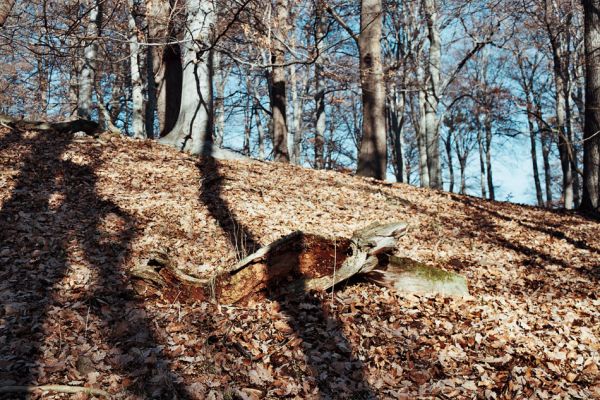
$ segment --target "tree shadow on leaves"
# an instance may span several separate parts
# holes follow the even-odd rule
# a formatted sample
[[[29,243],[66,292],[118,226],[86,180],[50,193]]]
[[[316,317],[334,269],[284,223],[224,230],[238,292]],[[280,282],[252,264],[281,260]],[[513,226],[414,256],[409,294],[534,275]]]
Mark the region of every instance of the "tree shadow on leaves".
[[[96,371],[97,364],[103,359],[130,381],[126,392],[140,398],[187,398],[170,372],[168,360],[162,359],[151,322],[144,313],[142,303],[136,299],[123,271],[123,264],[131,255],[130,245],[136,233],[136,224],[133,218],[111,201],[103,198],[97,191],[97,176],[95,172],[100,165],[101,156],[95,144],[76,150],[84,159],[93,160],[88,164],[65,160],[63,156],[74,138],[71,133],[40,133],[22,142],[31,148],[23,160],[10,197],[2,205],[0,212],[0,250],[9,256],[0,257],[0,277],[7,283],[0,292],[5,306],[0,336],[6,338],[0,349],[1,385],[37,385],[56,369],[65,375],[85,381],[91,371],[105,376],[106,372]],[[68,279],[76,280],[87,273],[89,279],[97,279],[84,285],[90,289],[75,293],[80,288],[69,289]],[[58,351],[48,341],[56,340],[56,324],[60,330],[59,337],[66,335],[77,344],[59,342]],[[95,333],[88,334],[88,321],[100,327],[100,337],[94,337]],[[19,395],[14,393],[5,398],[29,398],[28,394]],[[49,359],[57,365],[43,364]],[[66,311],[77,317],[63,316]],[[106,354],[97,360],[99,351]],[[83,316],[85,308],[91,316]]]
[[[531,268],[539,268],[543,269],[545,265],[550,264],[557,265],[564,269],[574,271],[587,278],[597,282],[600,278],[600,265],[581,268],[572,264],[566,259],[557,257],[548,252],[527,244],[527,237],[513,236],[508,237],[502,233],[494,218],[500,219],[509,222],[513,222],[530,231],[540,233],[559,240],[564,240],[576,249],[585,250],[598,254],[598,249],[588,244],[585,240],[572,237],[557,229],[549,226],[548,221],[542,220],[528,220],[516,218],[494,209],[496,203],[472,198],[470,196],[452,195],[453,200],[462,203],[466,207],[465,218],[460,226],[456,224],[456,220],[445,216],[441,213],[434,213],[424,208],[412,205],[417,212],[431,215],[448,227],[459,229],[458,236],[470,237],[475,231],[479,233],[478,237],[486,242],[514,252],[524,257],[523,264]]]
[[[364,375],[362,362],[353,357],[351,345],[341,330],[341,323],[334,317],[328,314],[325,306],[318,296],[309,292],[303,287],[296,291],[302,294],[294,296],[281,295],[278,291],[286,282],[286,278],[276,274],[279,254],[271,252],[266,255],[267,267],[269,276],[264,295],[279,304],[296,336],[302,340],[304,359],[300,363],[307,367],[308,376],[297,376],[298,379],[306,378],[318,387],[318,398],[346,398],[367,399],[376,398]],[[223,176],[220,172],[218,163],[211,156],[213,143],[207,142],[202,152],[205,156],[199,164],[199,168],[202,179],[200,201],[217,221],[240,258],[259,249],[259,243],[252,233],[238,218],[223,197],[222,190]],[[294,360],[286,360],[273,353],[270,357],[272,365],[283,370],[293,370],[292,364]],[[296,258],[287,258],[291,271],[289,278],[298,272],[300,260]],[[331,374],[332,366],[343,369],[339,381]],[[245,243],[246,254],[240,253],[240,243]],[[347,392],[344,397],[344,388]]]

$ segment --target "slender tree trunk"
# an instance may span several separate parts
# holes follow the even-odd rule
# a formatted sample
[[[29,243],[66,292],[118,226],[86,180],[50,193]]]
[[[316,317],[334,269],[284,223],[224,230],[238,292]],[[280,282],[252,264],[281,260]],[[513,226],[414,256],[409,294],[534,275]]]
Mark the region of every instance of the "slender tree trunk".
[[[99,0],[89,0],[85,3],[90,10],[89,15],[89,22],[86,35],[87,35],[86,45],[84,49],[84,54],[82,67],[80,72],[78,98],[78,116],[85,119],[91,119],[92,108],[93,104],[93,95],[96,77],[98,44],[98,39],[100,36],[102,20],[102,9],[103,1]]]
[[[493,181],[492,167],[491,158],[491,145],[493,136],[492,135],[492,126],[491,117],[487,114],[485,125],[485,151],[486,165],[487,179],[489,198],[491,200],[495,200],[495,191]]]
[[[566,83],[564,77],[563,56],[560,49],[562,48],[559,37],[556,36],[549,25],[547,29],[550,37],[553,59],[553,66],[555,89],[555,94],[556,114],[558,137],[558,146],[562,172],[563,176],[562,191],[563,202],[566,209],[573,209],[573,186],[572,165],[569,156],[569,147],[568,134],[566,128],[566,110],[565,87]]]
[[[253,106],[255,121],[257,129],[258,139],[258,153],[259,159],[265,159],[265,134],[260,115],[260,111],[259,106],[256,105],[257,99],[254,99],[255,105]]]
[[[220,53],[215,53],[214,56],[216,72],[215,77],[215,85],[216,95],[214,104],[215,108],[215,132],[214,139],[217,146],[222,147],[224,138],[225,122],[225,109],[224,104],[225,89],[228,73],[222,64]],[[250,95],[251,82],[248,77],[246,82],[249,95]]]
[[[179,44],[165,44],[177,41],[174,23],[171,19],[171,11],[177,0],[147,0],[147,4],[149,41],[155,44],[164,44],[160,46],[148,46],[148,59],[152,61],[152,73],[148,80],[153,80],[154,89],[149,98],[156,99],[150,103],[147,112],[152,114],[156,112],[159,124],[159,137],[163,137],[169,133],[175,125],[179,115],[181,103],[183,71],[181,60],[181,49]]]
[[[291,99],[292,107],[292,140],[290,152],[292,164],[301,165],[301,146],[303,137],[302,132],[302,114],[303,102],[302,97],[298,95],[298,87],[299,85],[296,65],[290,65],[290,72]],[[301,87],[306,87],[305,82],[302,82]]]
[[[588,211],[600,212],[600,83],[600,0],[584,0],[584,37],[586,73],[585,78],[586,85],[585,92],[584,159],[583,194],[581,208]]]
[[[534,123],[533,106],[532,102],[530,98],[531,94],[526,92],[526,100],[527,116],[530,140],[531,150],[531,155],[533,170],[533,175],[536,193],[537,205],[543,208],[544,204],[542,189],[540,178],[537,157],[537,136]]]
[[[273,65],[270,76],[270,91],[272,115],[272,132],[274,160],[278,162],[289,163],[290,159],[288,149],[288,130],[286,108],[287,108],[286,79],[285,69],[281,64],[285,63],[285,48],[281,41],[286,40],[287,36],[288,16],[288,0],[276,0],[276,22],[277,26],[275,31],[278,38],[274,39],[273,49],[271,51],[271,61]]]
[[[315,108],[316,112],[315,121],[315,136],[314,147],[315,159],[314,163],[316,169],[320,169],[324,168],[324,160],[323,158],[326,127],[325,92],[326,86],[324,80],[323,67],[323,63],[325,47],[325,38],[327,27],[327,19],[324,12],[325,8],[323,0],[318,0],[315,9],[316,28],[315,41],[318,55],[316,60],[314,69],[315,73]]]
[[[129,11],[128,14],[129,39],[130,61],[132,93],[132,126],[134,138],[142,139],[146,138],[146,124],[144,112],[144,104],[143,83],[140,65],[140,59],[141,53],[138,38],[138,28],[135,19],[135,4],[134,0],[128,0]]]
[[[430,187],[428,163],[427,140],[427,136],[425,111],[426,95],[425,91],[420,90],[418,94],[419,106],[419,120],[418,125],[416,128],[417,143],[419,156],[419,167],[420,187]],[[420,77],[424,77],[422,73]]]
[[[388,111],[389,128],[391,133],[393,153],[394,167],[397,182],[406,182],[406,171],[404,165],[404,122],[405,100],[404,94],[399,94],[396,89],[395,85],[392,86],[392,92],[388,107]]]
[[[215,22],[215,13],[212,0],[186,0],[187,21],[184,39],[183,80],[180,111],[177,122],[171,132],[160,141],[172,145],[182,150],[195,154],[202,154],[209,153],[212,149],[212,85],[213,81],[212,50],[205,50],[210,47],[211,30]]]
[[[383,13],[381,0],[361,0],[360,34],[359,39],[360,71],[360,77],[362,93],[363,117],[362,126],[362,137],[359,154],[357,171],[358,175],[376,178],[385,181],[387,169],[387,138],[385,116],[385,102],[386,98],[380,41],[382,36],[382,17]]]
[[[459,157],[460,175],[460,194],[466,194],[466,159]]]
[[[545,128],[541,132],[542,154],[544,170],[544,182],[546,197],[546,205],[548,208],[552,207],[553,202],[552,185],[552,171],[550,162],[551,140],[549,132]]]
[[[146,59],[145,65],[147,97],[145,112],[146,134],[148,138],[155,139],[155,123],[157,103],[156,83],[154,79],[153,67],[154,65],[154,55],[152,49],[147,49],[145,53]],[[146,25],[148,25],[147,20],[146,21]]]
[[[244,134],[243,151],[242,151],[245,156],[250,156],[251,126],[252,128],[253,111],[250,105],[251,101],[250,95],[246,99],[246,103],[244,109]]]
[[[15,2],[15,0],[3,0],[1,4],[0,5],[0,28],[3,27],[14,6]]]
[[[578,168],[577,152],[575,146],[573,146],[573,141],[574,137],[573,130],[573,119],[571,103],[569,97],[570,90],[570,82],[566,85],[567,87],[565,97],[565,106],[566,126],[568,150],[568,157],[571,164],[573,193],[573,203],[574,207],[579,207],[581,200],[581,183],[577,172]]]
[[[448,163],[449,173],[450,179],[448,192],[454,192],[454,187],[455,181],[453,164],[452,159],[452,131],[450,127],[449,127],[447,136],[444,140],[446,155],[448,159]]]
[[[487,198],[486,181],[486,165],[484,159],[484,148],[482,131],[480,122],[477,116],[477,137],[479,158],[480,170],[480,180],[481,196],[483,199]]]
[[[427,155],[430,188],[442,189],[439,134],[439,122],[437,114],[439,105],[440,87],[441,49],[441,41],[437,23],[438,14],[437,11],[437,5],[435,0],[424,0],[423,5],[427,22],[429,46],[428,75],[429,73],[429,88],[426,93],[425,112]]]

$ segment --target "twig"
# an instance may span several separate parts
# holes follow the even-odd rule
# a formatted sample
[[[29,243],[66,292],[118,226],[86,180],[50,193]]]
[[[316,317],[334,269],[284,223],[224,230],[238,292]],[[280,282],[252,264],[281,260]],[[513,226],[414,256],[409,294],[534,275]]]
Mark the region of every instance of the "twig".
[[[39,390],[43,391],[47,391],[65,393],[84,393],[98,396],[111,397],[110,393],[100,389],[79,386],[57,385],[42,385],[40,386],[4,386],[0,387],[0,394],[7,393],[32,393]]]

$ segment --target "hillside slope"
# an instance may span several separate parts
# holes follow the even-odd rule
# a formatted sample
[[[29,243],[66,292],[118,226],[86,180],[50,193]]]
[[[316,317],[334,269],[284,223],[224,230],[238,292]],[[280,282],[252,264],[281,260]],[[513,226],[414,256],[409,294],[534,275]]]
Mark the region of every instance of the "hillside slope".
[[[333,172],[316,171],[266,162],[203,162],[152,142],[106,137],[96,138],[2,131],[0,135],[0,398],[15,398],[13,394],[2,395],[2,387],[20,385],[65,384],[103,388],[118,398],[232,398],[550,398],[557,395],[575,398],[600,398],[600,300],[597,293],[600,274],[600,224],[581,216],[374,181]],[[464,299],[396,294],[359,281],[327,294],[309,293],[302,299],[278,299],[237,307],[138,297],[127,278],[127,271],[155,250],[166,250],[177,264],[208,269],[232,264],[242,254],[297,229],[328,236],[346,236],[369,223],[402,220],[410,224],[409,234],[402,238],[398,254],[459,272],[468,277],[472,297]],[[74,398],[53,392],[42,398]]]

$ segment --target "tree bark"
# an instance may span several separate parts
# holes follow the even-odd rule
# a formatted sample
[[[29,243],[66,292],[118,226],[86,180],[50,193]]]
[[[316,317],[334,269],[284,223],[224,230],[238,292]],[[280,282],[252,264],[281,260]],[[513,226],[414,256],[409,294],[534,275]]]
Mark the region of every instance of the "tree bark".
[[[426,93],[423,89],[418,92],[419,118],[418,126],[416,128],[416,134],[419,157],[419,168],[420,186],[426,188],[430,187],[428,163],[427,140],[427,134],[425,118],[425,113]],[[425,75],[421,72],[420,76],[423,80]]]
[[[138,40],[138,34],[139,30],[135,18],[135,4],[134,0],[128,0],[128,5],[129,9],[128,16],[129,38],[130,62],[130,67],[132,91],[132,126],[134,138],[141,139],[146,139],[146,124],[144,112],[145,108],[144,101],[144,84],[142,78],[140,64],[141,52]]]
[[[91,119],[92,108],[93,104],[93,95],[95,84],[97,64],[98,42],[101,33],[102,15],[102,9],[103,1],[99,0],[89,0],[85,3],[89,10],[89,22],[86,35],[87,36],[83,59],[79,79],[78,102],[77,113],[80,118],[87,119]]]
[[[216,92],[215,103],[215,126],[214,139],[217,146],[222,147],[223,145],[225,125],[225,103],[224,99],[226,82],[227,82],[228,72],[224,68],[221,57],[219,53],[215,53],[214,57],[216,73],[215,76],[215,88]],[[250,88],[249,76],[247,82],[247,87]]]
[[[161,139],[162,143],[171,145],[181,150],[196,154],[209,155],[212,150],[212,108],[213,98],[212,87],[213,79],[212,52],[209,48],[212,28],[215,22],[215,13],[212,0],[186,0],[187,22],[187,28],[184,36],[183,81],[181,99],[181,105],[177,122],[169,134]]]
[[[486,114],[485,131],[485,152],[486,164],[487,180],[489,199],[491,200],[495,200],[495,191],[494,187],[492,170],[491,155],[491,145],[493,136],[492,135],[492,127],[491,116]]]
[[[527,116],[530,140],[532,165],[533,169],[533,174],[534,182],[536,193],[537,204],[539,207],[543,207],[544,203],[542,190],[539,172],[537,156],[537,136],[534,123],[533,106],[532,102],[530,98],[531,94],[526,92],[526,98]]]
[[[477,126],[477,135],[478,149],[480,169],[480,179],[481,197],[486,200],[487,197],[486,182],[486,165],[484,159],[484,147],[482,133],[481,124],[478,116],[476,116],[477,122],[476,120]]]
[[[357,174],[382,180],[386,179],[387,165],[387,138],[385,116],[385,102],[386,98],[380,41],[382,36],[382,17],[383,13],[381,0],[361,0],[360,33],[358,40],[360,61],[360,77],[362,93],[363,116],[362,127],[362,137],[358,160]]]
[[[449,176],[450,178],[448,192],[454,192],[455,178],[454,174],[454,170],[452,156],[452,129],[453,128],[449,127],[447,136],[445,137],[444,142],[448,164]]]
[[[291,162],[297,165],[301,165],[301,146],[303,138],[302,131],[302,115],[303,101],[302,96],[299,96],[298,91],[298,87],[299,85],[296,65],[290,65],[290,72],[291,99],[292,107],[292,141],[290,150]],[[304,92],[306,85],[306,79],[302,79],[300,86]]]
[[[394,166],[395,173],[397,182],[407,182],[406,171],[404,164],[404,124],[405,98],[404,94],[399,94],[396,89],[395,85],[393,84],[392,93],[389,100],[388,109],[388,116],[390,132],[391,132]]]
[[[569,154],[572,154],[570,147],[566,125],[566,101],[565,97],[566,89],[566,80],[567,66],[565,65],[566,57],[563,53],[564,43],[563,34],[555,32],[554,20],[550,18],[551,13],[555,13],[554,4],[551,4],[546,0],[545,21],[552,54],[552,63],[555,88],[555,99],[558,141],[558,147],[563,177],[562,184],[562,196],[564,208],[569,209],[573,209],[573,172]]]
[[[288,0],[276,0],[276,22],[277,26],[275,30],[277,38],[274,39],[274,44],[271,50],[271,61],[274,65],[272,68],[269,81],[270,85],[270,92],[272,115],[272,131],[274,160],[278,162],[289,163],[290,159],[288,149],[287,101],[285,69],[281,64],[285,64],[285,47],[282,41],[286,40],[287,36],[288,16]]]
[[[152,61],[152,73],[148,80],[152,80],[154,89],[149,97],[152,101],[147,111],[153,115],[156,110],[159,125],[159,137],[164,137],[172,130],[176,123],[179,115],[181,102],[183,71],[181,60],[181,49],[179,44],[165,44],[176,41],[174,22],[170,19],[174,0],[147,0],[149,42],[156,44],[164,44],[160,46],[148,46],[148,59]]]
[[[585,113],[584,136],[584,159],[583,194],[581,208],[587,211],[600,212],[600,92],[600,0],[583,0],[584,10],[584,39],[586,72],[585,77]]]
[[[442,189],[439,134],[439,123],[437,114],[439,105],[440,87],[441,51],[441,40],[437,24],[437,6],[435,0],[424,0],[423,6],[427,22],[429,46],[429,58],[428,63],[429,87],[426,92],[425,113],[427,158],[430,187],[437,189]]]
[[[14,6],[15,2],[15,0],[3,0],[2,4],[0,4],[0,28],[3,27]]]
[[[325,8],[323,0],[319,0],[316,4],[315,11],[316,27],[315,36],[316,50],[318,55],[315,64],[315,108],[316,112],[315,121],[314,164],[316,169],[324,169],[324,149],[326,126],[325,93],[326,86],[324,81],[323,64],[327,24],[327,19],[324,12]]]

